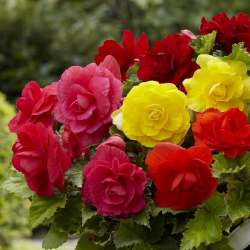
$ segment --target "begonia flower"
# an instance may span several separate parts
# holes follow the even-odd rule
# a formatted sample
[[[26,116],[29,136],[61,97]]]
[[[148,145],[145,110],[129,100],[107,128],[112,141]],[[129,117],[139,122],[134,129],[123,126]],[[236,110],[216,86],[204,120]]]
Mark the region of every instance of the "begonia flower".
[[[194,146],[188,149],[185,149],[177,145],[165,142],[156,145],[151,152],[148,153],[145,161],[148,167],[147,171],[148,175],[153,181],[157,190],[154,195],[154,202],[160,207],[169,207],[176,210],[187,209],[200,204],[211,197],[214,193],[218,185],[218,179],[212,177],[210,165],[212,163],[213,159],[211,152],[206,146]]]

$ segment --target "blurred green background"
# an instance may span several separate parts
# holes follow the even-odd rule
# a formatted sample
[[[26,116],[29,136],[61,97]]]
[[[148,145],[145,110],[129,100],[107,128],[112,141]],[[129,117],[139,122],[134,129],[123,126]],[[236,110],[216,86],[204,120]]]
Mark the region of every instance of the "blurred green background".
[[[0,91],[6,95],[0,94],[0,186],[8,174],[8,167],[12,157],[11,147],[15,138],[8,133],[7,123],[14,115],[14,106],[7,103],[5,99],[13,103],[19,98],[24,85],[33,80],[43,87],[59,79],[64,70],[73,65],[85,66],[94,60],[94,56],[97,52],[97,48],[107,39],[116,40],[120,45],[122,38],[122,30],[128,30],[132,31],[137,41],[142,32],[145,32],[152,47],[155,39],[161,40],[170,33],[178,32],[183,29],[189,29],[195,34],[199,34],[199,26],[203,15],[209,21],[221,11],[226,11],[230,18],[240,12],[250,15],[250,2],[245,0],[217,0],[0,0]],[[0,189],[0,250],[12,242],[10,249],[31,250],[38,249],[29,243],[18,246],[16,238],[30,236],[27,217],[29,205],[27,201],[22,201],[14,195],[8,195],[5,191]]]
[[[208,20],[221,11],[225,10],[229,16],[236,15],[240,12],[250,15],[250,2],[245,0],[235,0],[229,1],[223,0],[120,0],[0,0],[0,90],[13,102],[18,98],[25,84],[32,80],[37,81],[40,86],[44,86],[58,80],[65,69],[73,65],[84,66],[94,61],[94,56],[97,52],[97,48],[107,39],[112,39],[120,43],[122,38],[122,30],[131,30],[137,40],[143,31],[145,32],[152,47],[155,38],[161,40],[170,33],[179,32],[183,29],[188,29],[199,35],[198,29],[203,15]]]

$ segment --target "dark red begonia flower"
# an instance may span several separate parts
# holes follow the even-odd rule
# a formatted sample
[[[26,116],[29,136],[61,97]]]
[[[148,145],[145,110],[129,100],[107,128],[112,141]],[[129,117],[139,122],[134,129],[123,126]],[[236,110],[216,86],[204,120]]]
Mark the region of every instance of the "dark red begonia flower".
[[[197,115],[197,120],[192,126],[195,141],[195,145],[203,145],[207,146],[211,150],[216,150],[224,152],[226,157],[233,157],[233,158],[237,155],[242,155],[245,151],[250,149],[250,124],[247,123],[247,118],[245,114],[237,108],[231,108],[225,112],[221,112],[216,109],[210,108],[203,113]]]
[[[23,173],[29,187],[32,191],[35,191],[38,196],[43,197],[47,195],[52,197],[54,193],[54,188],[58,188],[62,192],[65,178],[63,173],[69,169],[71,165],[71,159],[63,149],[58,139],[54,133],[51,127],[47,128],[41,123],[37,123],[35,124],[26,124],[21,127],[19,133],[17,134],[18,140],[18,145],[13,148],[14,154],[12,161],[13,165],[18,171]]]
[[[98,66],[103,60],[104,60],[107,55],[112,55],[117,61],[121,69],[121,71],[122,81],[126,81],[127,77],[126,78],[126,74],[129,68],[135,64],[135,59],[139,59],[139,57],[147,52],[149,47],[149,45],[148,40],[144,32],[141,36],[136,43],[133,35],[132,32],[124,30],[123,33],[122,45],[121,46],[114,41],[112,40],[106,40],[103,45],[98,48],[98,50],[99,54],[95,55],[95,60]]]
[[[185,149],[177,145],[166,142],[163,142],[156,145],[151,152],[148,153],[145,161],[148,166],[147,172],[149,177],[153,180],[157,190],[154,195],[154,202],[160,207],[169,207],[176,210],[189,208],[200,204],[211,197],[214,193],[218,185],[218,179],[212,177],[210,165],[213,159],[211,152],[206,146],[194,146],[188,149]]]
[[[185,35],[174,34],[174,37],[170,34],[161,41],[157,40],[154,42],[154,46],[149,52],[144,55],[140,57],[139,63],[140,67],[137,73],[139,79],[145,82],[150,80],[154,80],[160,83],[172,83],[179,87],[181,86],[184,79],[192,77],[194,73],[199,67],[197,64],[191,61],[194,51],[189,45],[192,40],[189,36]]]
[[[22,97],[16,101],[16,105],[19,110],[18,114],[13,118],[11,120],[8,125],[10,132],[18,133],[21,126],[24,124],[41,122],[47,127],[54,125],[54,119],[52,115],[51,115],[54,111],[54,109],[58,101],[55,97],[56,96],[55,87],[56,82],[42,89],[36,82],[32,81],[26,85],[22,92]]]
[[[235,17],[234,15],[231,19],[228,18],[227,13],[224,11],[217,14],[219,15],[214,16],[210,22],[206,21],[205,17],[202,18],[200,28],[200,33],[203,35],[210,33],[214,30],[217,32],[215,42],[225,47],[227,53],[231,53],[232,49],[232,44],[242,42],[246,43],[244,45],[248,52],[250,52],[250,21],[247,15],[240,13]]]

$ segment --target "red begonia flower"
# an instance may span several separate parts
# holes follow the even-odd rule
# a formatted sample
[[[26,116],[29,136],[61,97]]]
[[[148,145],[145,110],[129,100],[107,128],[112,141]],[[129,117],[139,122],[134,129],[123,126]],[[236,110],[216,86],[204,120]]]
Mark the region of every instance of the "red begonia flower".
[[[123,33],[122,45],[121,46],[114,41],[112,40],[106,40],[103,45],[98,48],[98,50],[99,54],[95,55],[95,60],[98,66],[101,63],[107,55],[111,55],[116,59],[119,64],[121,71],[122,81],[124,81],[129,77],[126,77],[126,74],[129,68],[135,64],[135,59],[139,59],[139,57],[147,52],[149,47],[149,45],[148,40],[144,32],[141,36],[136,43],[133,35],[132,32],[124,30]]]
[[[137,73],[139,79],[145,82],[151,80],[157,81],[160,83],[172,83],[179,87],[181,86],[184,79],[193,77],[194,72],[200,67],[196,63],[191,61],[194,53],[194,51],[189,45],[192,39],[186,35],[182,35],[176,34],[173,36],[170,34],[161,41],[157,40],[154,42],[154,46],[149,52],[144,55],[140,57],[139,63],[140,67]],[[182,90],[182,86],[180,89]]]
[[[232,49],[232,44],[238,43],[240,42],[244,42],[244,45],[248,52],[250,52],[250,21],[247,15],[240,13],[235,17],[234,15],[231,19],[228,18],[227,13],[224,11],[217,14],[219,15],[214,16],[210,22],[206,21],[205,17],[202,18],[200,28],[200,33],[203,35],[210,33],[214,30],[216,31],[216,38],[215,42],[221,45],[226,49],[227,53],[231,53]]]
[[[247,118],[245,114],[237,108],[232,108],[223,113],[215,109],[211,108],[201,114],[197,114],[197,120],[192,126],[195,141],[195,145],[203,145],[207,146],[211,150],[216,150],[224,152],[226,157],[233,157],[233,158],[237,155],[242,155],[245,151],[250,149],[250,124],[247,123]]]
[[[148,167],[147,172],[149,177],[153,180],[157,190],[154,195],[154,200],[159,207],[169,207],[176,210],[183,209],[187,209],[193,206],[197,206],[214,194],[218,184],[218,179],[212,177],[210,165],[213,159],[211,152],[206,146],[195,146],[188,149],[185,149],[177,145],[166,142],[163,142],[156,145],[151,152],[148,153],[145,161]]]

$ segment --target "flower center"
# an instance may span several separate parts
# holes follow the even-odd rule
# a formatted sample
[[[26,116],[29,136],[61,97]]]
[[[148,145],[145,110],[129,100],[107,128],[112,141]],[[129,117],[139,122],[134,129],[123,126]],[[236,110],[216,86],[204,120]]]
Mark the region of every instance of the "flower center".
[[[210,95],[212,95],[213,96],[215,100],[220,100],[224,98],[226,94],[226,88],[223,84],[219,83],[215,84],[210,90],[209,96]]]
[[[155,109],[151,110],[151,111],[149,115],[149,119],[152,120],[158,120],[162,119],[162,118],[164,114],[164,110],[162,111],[158,109]]]
[[[81,113],[85,111],[85,109],[79,105],[78,100],[76,100],[69,106],[77,113]]]

